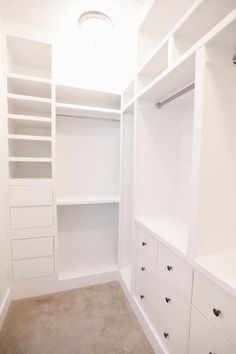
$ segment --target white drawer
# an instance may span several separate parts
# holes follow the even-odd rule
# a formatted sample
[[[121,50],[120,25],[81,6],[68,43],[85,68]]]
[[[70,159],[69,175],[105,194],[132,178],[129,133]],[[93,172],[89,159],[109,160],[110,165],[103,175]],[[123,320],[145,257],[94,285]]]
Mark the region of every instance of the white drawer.
[[[45,206],[43,207],[29,207],[11,208],[10,211],[11,228],[15,229],[20,228],[28,228],[41,227],[52,226],[53,222],[53,208],[49,206]]]
[[[18,260],[27,258],[31,258],[47,256],[52,256],[54,253],[54,246],[53,237],[48,237],[46,238],[25,239],[23,240],[13,240],[12,243],[12,256],[13,260]]]
[[[190,341],[189,354],[210,354],[208,353],[217,354],[235,354],[235,350],[232,350],[219,336],[208,324],[206,320],[205,320],[198,314],[192,310],[191,317]]]
[[[44,185],[46,186],[40,185],[42,186],[10,186],[9,195],[9,202],[11,207],[28,206],[47,206],[52,205],[52,186],[50,185]]]
[[[157,240],[151,235],[139,226],[138,228],[136,241],[137,243],[137,257],[139,260],[147,260],[145,261],[153,264],[157,264]]]
[[[166,247],[160,244],[158,251],[158,266],[166,283],[170,284],[175,287],[178,292],[179,292],[189,301],[191,300],[192,284],[193,271],[190,265],[184,261],[178,256],[172,252]]]
[[[49,276],[54,274],[54,258],[52,257],[46,257],[44,258],[40,258],[24,260],[14,261],[13,264],[13,278],[16,280],[20,280],[45,276]]]
[[[230,343],[236,348],[236,337],[235,333],[236,319],[236,300],[212,282],[205,277],[200,273],[196,271],[194,276],[193,299],[193,304]]]
[[[169,322],[164,318],[162,318],[158,325],[159,327],[159,335],[162,341],[163,345],[168,353],[169,354],[187,354],[188,344],[188,342],[187,337],[183,336],[176,328],[169,324]]]
[[[137,272],[136,271],[135,288],[135,296],[144,312],[150,321],[151,317],[152,318],[155,311],[153,307],[152,298],[153,298],[153,294],[150,289],[148,279],[146,278],[141,274]]]
[[[154,279],[153,280],[157,287],[158,296],[156,301],[159,302],[158,308],[161,308],[161,313],[164,313],[166,319],[168,323],[172,325],[176,328],[187,338],[189,334],[190,312],[190,304],[183,299],[172,287],[162,284]]]

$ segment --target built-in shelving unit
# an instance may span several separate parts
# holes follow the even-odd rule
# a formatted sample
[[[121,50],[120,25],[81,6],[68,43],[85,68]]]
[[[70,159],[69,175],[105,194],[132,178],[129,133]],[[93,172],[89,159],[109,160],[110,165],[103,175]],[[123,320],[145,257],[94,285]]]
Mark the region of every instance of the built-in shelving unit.
[[[56,90],[56,107],[57,121],[56,132],[57,154],[57,185],[59,274],[59,279],[70,279],[85,275],[115,271],[117,267],[118,221],[119,215],[119,160],[120,138],[120,95],[91,91],[80,88],[57,85]]]

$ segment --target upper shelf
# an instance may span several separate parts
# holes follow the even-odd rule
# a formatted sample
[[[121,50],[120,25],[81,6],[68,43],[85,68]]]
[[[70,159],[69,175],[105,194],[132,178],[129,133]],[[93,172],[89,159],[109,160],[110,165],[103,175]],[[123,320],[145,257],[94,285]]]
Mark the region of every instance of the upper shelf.
[[[47,98],[42,98],[22,95],[14,94],[8,94],[7,99],[8,97],[8,113],[12,115],[14,114],[18,116],[36,116],[49,118],[51,115],[51,100]]]
[[[120,120],[120,111],[115,109],[108,109],[97,107],[93,107],[77,105],[73,104],[57,103],[56,105],[56,109],[57,117],[64,116],[67,118],[72,117],[95,118],[102,119]]]
[[[121,96],[117,94],[105,92],[89,90],[81,88],[76,87],[72,87],[61,85],[56,85],[56,102],[62,104],[66,104],[84,106],[96,107],[100,108],[120,110],[121,108]]]
[[[19,74],[29,75],[44,78],[51,78],[51,45],[49,44],[11,36],[7,36],[7,44],[8,72]]]

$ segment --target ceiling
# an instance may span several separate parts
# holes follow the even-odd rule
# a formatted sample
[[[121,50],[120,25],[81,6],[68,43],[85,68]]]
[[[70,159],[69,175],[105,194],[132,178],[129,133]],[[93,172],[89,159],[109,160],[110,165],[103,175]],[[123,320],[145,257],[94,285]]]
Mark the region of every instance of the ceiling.
[[[135,22],[141,7],[148,0],[39,0],[0,0],[0,12],[1,16],[14,21],[26,23],[35,26],[39,26],[48,29],[58,30],[71,29],[77,25],[78,18],[84,11],[93,10],[102,11],[112,18],[115,26],[119,28]]]

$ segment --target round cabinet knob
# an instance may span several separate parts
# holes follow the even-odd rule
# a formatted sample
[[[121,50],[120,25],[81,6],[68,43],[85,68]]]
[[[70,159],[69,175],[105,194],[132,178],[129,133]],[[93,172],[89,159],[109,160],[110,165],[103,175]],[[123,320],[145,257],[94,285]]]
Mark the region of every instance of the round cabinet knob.
[[[173,269],[173,267],[169,265],[167,265],[167,269],[168,271],[172,271]]]
[[[166,296],[165,300],[167,304],[171,302],[171,299],[167,297]]]
[[[142,266],[141,269],[141,271],[145,271],[146,268]]]
[[[209,352],[209,354],[217,354],[214,352]]]
[[[221,313],[221,311],[217,309],[213,308],[213,312],[216,317],[219,317]]]
[[[142,246],[146,246],[148,244],[146,242],[142,242]]]
[[[143,299],[144,297],[143,293],[142,295],[141,293],[140,298]]]
[[[167,338],[169,337],[169,334],[166,332],[164,332],[164,337]]]

